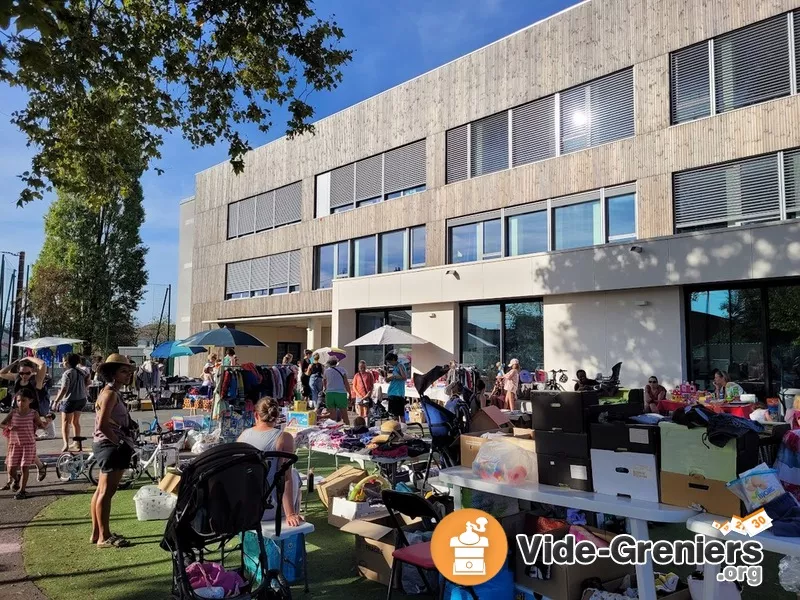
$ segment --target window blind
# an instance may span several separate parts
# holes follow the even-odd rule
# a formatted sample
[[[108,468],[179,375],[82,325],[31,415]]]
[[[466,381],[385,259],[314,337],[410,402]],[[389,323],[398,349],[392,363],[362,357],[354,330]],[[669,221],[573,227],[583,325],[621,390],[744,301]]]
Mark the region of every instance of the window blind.
[[[561,93],[560,98],[561,153],[566,153],[575,151],[589,147],[589,116],[591,112],[590,107],[590,86],[581,86]]]
[[[464,125],[447,131],[446,136],[446,183],[452,183],[458,181],[464,180],[468,178],[468,162],[467,131],[468,125]]]
[[[250,261],[241,261],[227,264],[226,283],[226,294],[232,294],[250,291]]]
[[[382,196],[383,182],[383,155],[377,155],[357,162],[355,168],[356,191],[355,196],[356,201]]]
[[[251,260],[251,276],[250,291],[265,290],[269,288],[270,257],[262,257]]]
[[[789,62],[788,23],[785,14],[775,17],[720,36],[714,39],[714,57],[716,106],[718,113],[791,94]]]
[[[240,236],[252,233],[255,231],[255,197],[253,197],[239,201],[238,235]]]
[[[599,79],[591,83],[591,92],[590,99],[591,111],[589,120],[590,138],[590,145],[595,146],[634,135],[634,100],[633,69],[629,68]]]
[[[508,125],[508,115],[507,110],[474,122],[470,124],[470,176],[474,177],[509,168]]]
[[[384,181],[384,193],[390,193],[427,184],[426,183],[426,152],[425,139],[385,152]]]
[[[289,286],[300,286],[301,274],[300,259],[301,255],[301,251],[293,251],[288,253],[289,259],[289,273],[288,282]]]
[[[778,166],[777,157],[773,154],[720,165],[716,165],[674,174],[674,184],[675,223],[677,229],[688,228],[718,223],[734,224],[746,221],[780,216]]]
[[[710,108],[709,42],[699,44],[685,48],[671,54],[670,59],[670,80],[671,114],[672,123],[675,124],[711,115]]]
[[[550,96],[512,109],[512,132],[513,166],[518,166],[556,156],[556,145],[554,124],[555,120],[555,96]]]
[[[273,255],[270,257],[269,270],[269,288],[276,288],[288,286],[289,270],[289,253],[283,253],[281,254]]]
[[[266,229],[270,229],[274,227],[274,221],[273,208],[275,193],[272,191],[256,196],[256,204],[255,208],[256,214],[256,231],[262,231]]]
[[[800,150],[784,151],[784,169],[785,187],[786,207],[787,213],[795,213],[800,212]]]
[[[235,202],[228,205],[228,238],[233,238],[237,237],[238,233],[238,211],[239,207],[238,203]]]
[[[301,220],[301,208],[302,194],[301,181],[275,190],[275,227],[291,223],[297,222]]]
[[[354,203],[354,164],[349,164],[331,171],[330,208],[335,208]]]

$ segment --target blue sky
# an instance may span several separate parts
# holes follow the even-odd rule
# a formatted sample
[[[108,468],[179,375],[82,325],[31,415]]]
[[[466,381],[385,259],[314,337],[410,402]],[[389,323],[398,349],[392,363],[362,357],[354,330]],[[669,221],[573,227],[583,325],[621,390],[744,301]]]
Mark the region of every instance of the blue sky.
[[[405,0],[381,3],[373,0],[318,0],[314,6],[321,17],[333,16],[345,30],[344,46],[355,51],[353,61],[344,68],[344,80],[338,89],[310,97],[318,120],[505,36],[574,4],[574,0]],[[194,149],[178,135],[167,135],[162,151],[163,156],[158,166],[166,172],[160,176],[148,171],[143,178],[146,218],[142,231],[143,242],[149,247],[147,262],[150,285],[137,317],[145,322],[158,317],[166,284],[176,284],[178,267],[177,250],[178,207],[180,199],[193,195],[195,173],[226,160],[227,150],[223,145]],[[22,134],[8,122],[12,111],[24,105],[25,93],[0,85],[0,244],[0,250],[25,251],[32,264],[43,243],[43,221],[50,199],[18,209],[14,205],[22,187],[17,175],[28,168],[31,153]],[[272,117],[273,129],[267,134],[260,133],[255,126],[243,128],[254,148],[281,136],[284,131],[285,114],[277,110]],[[176,295],[173,291],[173,316]]]

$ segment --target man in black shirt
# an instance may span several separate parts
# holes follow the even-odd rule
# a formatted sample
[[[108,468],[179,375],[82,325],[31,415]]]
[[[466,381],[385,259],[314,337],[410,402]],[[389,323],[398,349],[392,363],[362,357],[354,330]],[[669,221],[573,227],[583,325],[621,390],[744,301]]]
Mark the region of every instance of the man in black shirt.
[[[586,391],[593,390],[599,383],[595,380],[587,378],[586,371],[581,369],[576,372],[577,381],[574,388],[575,391]]]

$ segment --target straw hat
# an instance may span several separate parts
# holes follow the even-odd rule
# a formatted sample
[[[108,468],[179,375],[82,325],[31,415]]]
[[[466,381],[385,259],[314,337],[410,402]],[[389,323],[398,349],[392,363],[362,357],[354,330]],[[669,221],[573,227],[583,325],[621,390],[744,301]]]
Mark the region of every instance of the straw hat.
[[[381,434],[372,439],[372,443],[378,444],[385,443],[391,440],[397,440],[402,439],[402,430],[401,425],[398,421],[391,420],[385,421],[381,424]]]
[[[109,380],[111,379],[111,375],[109,372],[115,367],[122,365],[131,366],[129,359],[125,356],[117,353],[113,353],[98,367],[97,371],[104,379]]]

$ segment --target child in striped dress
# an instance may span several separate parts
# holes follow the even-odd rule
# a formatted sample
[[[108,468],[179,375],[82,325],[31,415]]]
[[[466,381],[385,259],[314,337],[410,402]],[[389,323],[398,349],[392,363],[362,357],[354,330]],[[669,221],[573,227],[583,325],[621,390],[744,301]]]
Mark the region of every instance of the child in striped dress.
[[[30,466],[35,463],[37,453],[35,432],[37,428],[45,428],[51,419],[41,419],[37,411],[30,407],[35,400],[34,393],[30,389],[22,388],[15,396],[17,408],[13,409],[0,424],[4,429],[2,434],[8,438],[8,451],[6,461],[6,465],[9,471],[10,480],[3,489],[11,489],[16,492],[15,499],[24,499],[28,497],[26,490]]]

